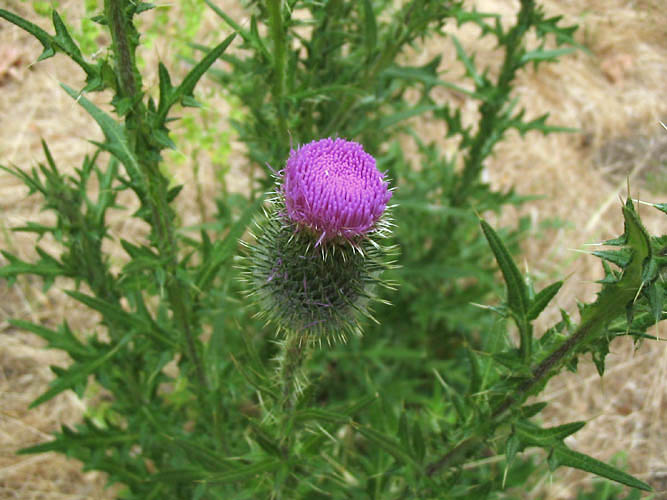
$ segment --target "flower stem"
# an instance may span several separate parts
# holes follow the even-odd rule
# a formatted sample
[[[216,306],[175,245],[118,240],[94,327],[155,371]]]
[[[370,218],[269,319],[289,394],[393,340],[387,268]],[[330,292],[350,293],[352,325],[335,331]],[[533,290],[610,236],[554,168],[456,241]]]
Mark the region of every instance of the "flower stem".
[[[306,383],[306,377],[302,370],[302,366],[310,351],[308,345],[308,341],[301,336],[290,332],[281,346],[283,351],[280,357],[279,373],[281,388],[281,401],[280,405],[283,410],[290,413],[294,405],[296,397],[303,389]]]

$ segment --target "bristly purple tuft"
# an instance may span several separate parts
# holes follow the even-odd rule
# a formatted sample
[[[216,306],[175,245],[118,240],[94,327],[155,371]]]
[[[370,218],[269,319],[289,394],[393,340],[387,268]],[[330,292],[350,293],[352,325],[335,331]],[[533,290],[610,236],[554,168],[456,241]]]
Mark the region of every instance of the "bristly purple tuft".
[[[392,194],[382,172],[377,169],[375,160],[370,154],[366,153],[360,144],[339,138],[335,139],[329,138],[311,142],[291,152],[284,173],[282,189],[288,217],[295,222],[308,228],[316,233],[319,243],[340,237],[350,239],[368,233],[381,217]]]

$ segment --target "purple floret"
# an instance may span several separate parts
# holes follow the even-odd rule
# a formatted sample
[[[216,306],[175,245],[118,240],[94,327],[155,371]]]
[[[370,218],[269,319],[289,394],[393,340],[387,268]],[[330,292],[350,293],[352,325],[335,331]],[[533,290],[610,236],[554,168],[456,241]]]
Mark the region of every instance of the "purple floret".
[[[375,159],[363,150],[360,144],[339,138],[335,140],[328,138],[311,142],[291,152],[284,173],[283,191],[285,198],[287,214],[292,220],[309,228],[319,235],[318,243],[338,237],[349,239],[365,234],[372,229],[384,211],[391,195],[383,174],[377,169]]]

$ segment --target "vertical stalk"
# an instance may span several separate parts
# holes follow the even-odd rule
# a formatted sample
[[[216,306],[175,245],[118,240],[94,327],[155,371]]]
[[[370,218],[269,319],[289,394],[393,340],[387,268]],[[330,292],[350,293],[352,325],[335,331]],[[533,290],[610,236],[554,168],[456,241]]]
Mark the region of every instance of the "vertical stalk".
[[[505,48],[505,55],[499,76],[495,85],[495,94],[480,106],[480,112],[481,116],[480,125],[469,149],[459,186],[451,202],[454,207],[461,206],[466,202],[471,186],[478,177],[481,170],[484,159],[490,155],[493,147],[502,137],[505,129],[501,129],[499,134],[497,130],[497,122],[503,107],[509,98],[510,84],[514,78],[519,67],[517,52],[521,47],[521,42],[526,31],[531,26],[535,8],[535,0],[522,0],[516,24],[510,30],[500,41]]]
[[[159,151],[150,139],[148,125],[144,123],[145,109],[143,102],[137,99],[125,118],[128,141],[142,169],[146,183],[146,196],[141,201],[149,206],[151,215],[151,224],[159,254],[164,258],[167,277],[165,288],[167,296],[173,315],[173,319],[185,338],[188,357],[194,366],[199,384],[198,392],[204,397],[207,384],[204,368],[197,352],[193,329],[191,325],[190,302],[186,292],[176,278],[178,263],[178,251],[173,232],[173,213],[167,200],[168,183],[158,167]],[[125,11],[128,7],[128,0],[105,0],[105,11],[113,41],[112,47],[119,76],[118,92],[121,96],[134,99],[141,91],[141,83],[137,76],[134,52],[137,44],[131,37],[137,35]]]
[[[285,64],[286,48],[285,32],[283,23],[281,5],[283,0],[268,0],[270,31],[273,42],[274,88],[274,99],[277,110],[280,139],[282,144],[288,144],[288,135],[284,95],[284,91],[286,76],[286,68]]]
[[[281,346],[283,351],[280,358],[279,373],[281,388],[281,409],[290,413],[293,406],[295,397],[301,390],[305,382],[303,373],[301,368],[305,359],[309,354],[308,341],[295,333],[289,332]]]

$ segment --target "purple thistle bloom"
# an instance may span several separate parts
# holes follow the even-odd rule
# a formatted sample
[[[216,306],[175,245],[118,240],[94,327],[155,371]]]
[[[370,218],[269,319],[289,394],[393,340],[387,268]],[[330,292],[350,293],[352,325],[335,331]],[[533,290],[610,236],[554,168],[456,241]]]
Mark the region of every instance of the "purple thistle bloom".
[[[284,194],[287,214],[291,220],[312,230],[319,236],[318,243],[338,237],[349,239],[368,233],[382,215],[391,196],[384,174],[377,169],[375,159],[363,150],[360,144],[339,138],[335,139],[329,138],[311,142],[291,152],[285,168],[282,190]]]

